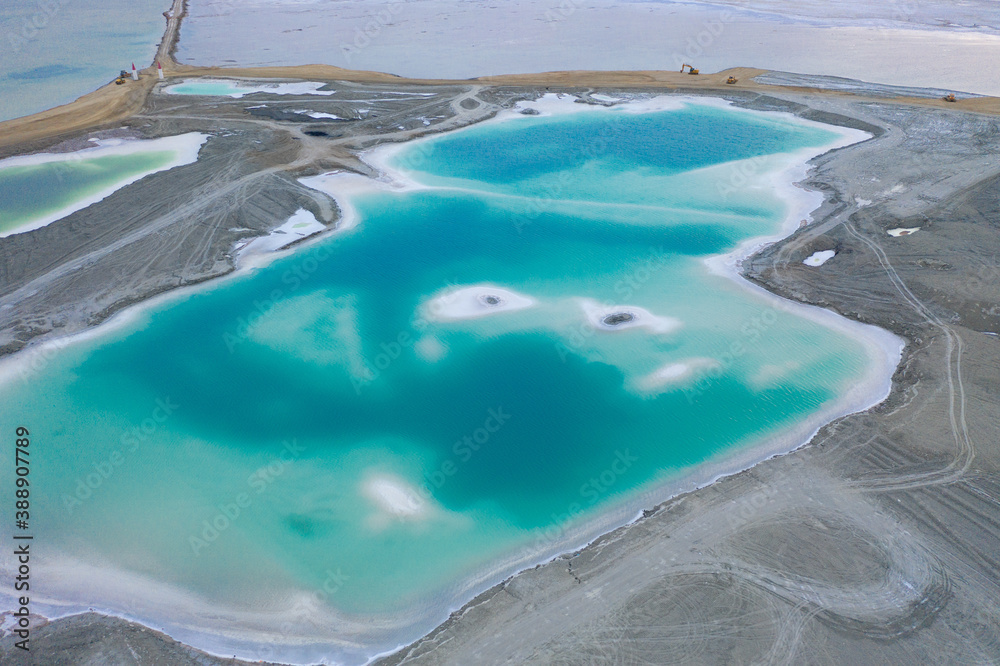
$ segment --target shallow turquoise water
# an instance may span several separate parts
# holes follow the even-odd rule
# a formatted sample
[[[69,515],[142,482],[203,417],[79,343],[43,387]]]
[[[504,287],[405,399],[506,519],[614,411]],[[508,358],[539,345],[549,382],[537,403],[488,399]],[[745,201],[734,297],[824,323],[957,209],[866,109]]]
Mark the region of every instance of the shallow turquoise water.
[[[705,268],[703,258],[730,251],[744,239],[777,230],[786,208],[768,188],[726,189],[731,161],[759,158],[754,167],[764,173],[791,150],[829,144],[837,135],[814,127],[735,111],[694,106],[660,113],[593,112],[482,125],[414,146],[395,158],[395,165],[434,189],[356,195],[359,226],[245,276],[153,310],[138,322],[64,350],[35,374],[0,387],[6,415],[33,431],[36,539],[84,561],[130,570],[241,608],[264,609],[288,589],[315,590],[336,570],[345,579],[326,603],[354,614],[427,607],[458,589],[460,581],[503,557],[544,551],[583,521],[698,464],[776,433],[827,405],[863,374],[867,356],[860,343],[776,308]],[[436,319],[427,302],[450,289],[486,283],[536,298],[534,308],[454,321]],[[681,321],[677,331],[598,330],[586,322],[580,299],[640,308]],[[641,381],[658,368],[692,359],[715,363],[688,380],[650,390]]]
[[[112,155],[86,159],[46,162],[38,164],[0,168],[0,233],[9,231],[60,210],[138,174],[160,168],[176,158],[174,151],[151,151],[122,155]]]
[[[313,94],[322,96],[332,94],[332,91],[321,90],[325,84],[313,82],[256,84],[249,82],[239,82],[227,79],[195,79],[172,84],[165,89],[168,94],[218,96],[233,96],[240,97],[256,93],[263,93],[272,95],[303,94]]]
[[[245,94],[251,91],[246,88],[241,88],[236,83],[229,81],[211,81],[207,82],[203,81],[193,81],[173,85],[168,88],[171,94],[191,95],[224,96],[241,93]]]

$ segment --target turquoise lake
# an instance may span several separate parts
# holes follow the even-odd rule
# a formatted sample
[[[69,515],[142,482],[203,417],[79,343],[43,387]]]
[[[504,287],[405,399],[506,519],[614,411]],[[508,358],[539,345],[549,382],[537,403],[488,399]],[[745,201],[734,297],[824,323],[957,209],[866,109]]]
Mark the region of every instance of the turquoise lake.
[[[114,155],[67,161],[53,161],[36,164],[0,168],[0,233],[7,232],[53,213],[137,175],[162,168],[177,157],[173,151],[151,151],[122,155]]]
[[[777,233],[790,210],[771,186],[730,187],[733,163],[750,164],[758,175],[781,167],[793,152],[830,145],[842,135],[814,124],[719,107],[688,105],[676,110],[645,113],[597,111],[487,123],[415,144],[390,158],[420,188],[353,194],[358,224],[234,279],[154,306],[132,321],[61,350],[34,373],[13,376],[0,387],[6,428],[22,425],[32,430],[35,540],[75,561],[140,575],[231,608],[259,611],[286,603],[290,591],[315,591],[337,571],[339,581],[322,602],[351,617],[433,609],[461,594],[468,579],[550,552],[593,519],[681,477],[686,469],[755,446],[828,408],[865,376],[874,352],[857,340],[780,307],[706,267],[704,259],[732,251],[749,238]],[[624,326],[594,324],[587,314],[629,313]],[[463,298],[472,298],[472,318],[454,315]],[[92,591],[91,606],[114,590]]]

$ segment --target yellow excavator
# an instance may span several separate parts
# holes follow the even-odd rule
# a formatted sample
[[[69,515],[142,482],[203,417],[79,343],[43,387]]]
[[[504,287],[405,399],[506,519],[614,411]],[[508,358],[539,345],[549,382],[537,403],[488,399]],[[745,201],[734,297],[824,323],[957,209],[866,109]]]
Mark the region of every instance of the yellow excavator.
[[[682,74],[687,67],[689,69],[688,74],[693,75],[699,75],[699,70],[690,65],[686,64],[682,64],[680,71]]]
[[[737,78],[733,76],[729,76],[726,81],[727,84],[735,84],[739,81],[738,80]]]
[[[942,98],[944,101],[953,103],[957,101],[956,97],[954,93],[949,93]]]
[[[115,83],[117,85],[121,85],[125,83],[129,75],[125,70],[121,70],[120,75],[116,78]]]

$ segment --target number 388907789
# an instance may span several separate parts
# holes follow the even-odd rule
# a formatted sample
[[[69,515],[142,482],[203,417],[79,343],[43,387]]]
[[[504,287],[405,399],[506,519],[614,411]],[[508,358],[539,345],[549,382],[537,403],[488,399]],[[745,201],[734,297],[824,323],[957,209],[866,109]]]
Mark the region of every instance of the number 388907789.
[[[30,466],[29,451],[30,443],[30,434],[27,428],[20,426],[16,428],[15,469],[16,477],[15,484],[16,488],[15,492],[16,502],[15,500],[17,526],[27,530],[27,521],[29,517],[30,499],[30,484],[29,480]]]

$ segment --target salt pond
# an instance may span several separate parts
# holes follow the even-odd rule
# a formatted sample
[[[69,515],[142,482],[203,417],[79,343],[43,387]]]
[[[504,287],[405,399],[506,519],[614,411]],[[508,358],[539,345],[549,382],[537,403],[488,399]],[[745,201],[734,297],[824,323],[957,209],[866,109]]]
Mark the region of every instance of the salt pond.
[[[0,237],[40,228],[105,198],[120,189],[148,175],[194,162],[208,135],[198,133],[187,134],[150,140],[112,140],[96,143],[93,147],[73,152],[33,154],[0,160]]]
[[[817,204],[817,196],[791,187],[809,157],[868,136],[856,131],[675,97],[627,107],[593,109],[551,96],[534,105],[538,116],[506,112],[494,121],[365,155],[386,173],[381,181],[333,174],[303,181],[336,197],[346,217],[341,230],[233,279],[165,300],[55,353],[27,386],[19,380],[17,355],[1,364],[0,400],[46,444],[32,473],[35,535],[49,550],[39,564],[36,609],[45,612],[91,607],[130,615],[216,653],[313,663],[324,657],[355,664],[418,637],[481,589],[634,518],[640,509],[806,441],[822,422],[881,400],[899,356],[899,341],[887,333],[751,289],[727,268],[752,240],[785,234]]]

